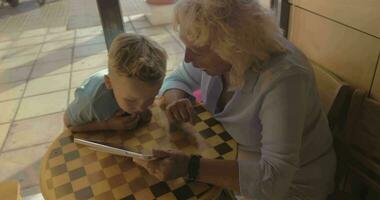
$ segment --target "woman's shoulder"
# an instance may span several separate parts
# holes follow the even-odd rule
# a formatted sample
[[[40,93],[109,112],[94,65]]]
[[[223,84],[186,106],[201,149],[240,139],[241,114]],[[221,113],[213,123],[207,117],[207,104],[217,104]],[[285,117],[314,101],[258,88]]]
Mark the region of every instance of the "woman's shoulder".
[[[293,46],[290,45],[289,52],[281,55],[272,56],[272,58],[266,62],[261,65],[261,69],[257,72],[252,71],[246,73],[246,80],[247,80],[245,88],[255,88],[255,92],[264,92],[276,86],[294,82],[295,78],[300,81],[310,86],[315,83],[313,70],[307,59],[303,54],[303,53]]]
[[[273,56],[269,61],[265,63],[260,74],[261,78],[265,79],[269,81],[274,82],[282,81],[286,79],[290,79],[295,76],[300,77],[298,76],[303,76],[306,80],[312,81],[314,75],[313,70],[308,60],[304,54],[297,48],[289,42],[288,47],[288,52],[281,55]]]

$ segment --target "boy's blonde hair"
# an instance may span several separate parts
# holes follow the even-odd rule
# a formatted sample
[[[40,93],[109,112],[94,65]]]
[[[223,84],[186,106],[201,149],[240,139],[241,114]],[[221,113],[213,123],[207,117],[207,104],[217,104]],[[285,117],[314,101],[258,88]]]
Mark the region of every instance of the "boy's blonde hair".
[[[244,75],[247,69],[252,68],[256,70],[260,70],[260,66],[252,63],[260,63],[270,58],[271,55],[287,51],[285,45],[281,30],[272,17],[267,11],[262,8],[256,0],[180,0],[177,4],[175,10],[175,28],[180,30],[183,35],[196,46],[200,47],[204,46],[208,46],[224,60],[232,64],[230,74],[231,88],[238,88],[244,86]]]
[[[120,75],[132,78],[136,78],[142,81],[153,82],[164,79],[166,68],[167,56],[166,51],[155,42],[142,35],[135,34],[131,33],[122,33],[117,36],[113,41],[110,48],[108,56],[109,56],[108,62],[110,71],[114,71]]]

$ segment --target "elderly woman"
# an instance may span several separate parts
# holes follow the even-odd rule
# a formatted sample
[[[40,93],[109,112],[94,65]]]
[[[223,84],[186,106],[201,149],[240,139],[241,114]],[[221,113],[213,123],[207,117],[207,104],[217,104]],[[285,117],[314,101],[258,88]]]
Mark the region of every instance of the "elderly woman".
[[[165,80],[161,92],[167,102],[166,110],[169,117],[178,122],[190,122],[192,113],[191,100],[193,91],[200,89],[204,105],[226,129],[238,144],[238,161],[205,159],[169,150],[153,150],[154,155],[161,159],[153,161],[134,160],[143,166],[152,174],[163,180],[185,177],[231,189],[244,198],[252,198],[257,200],[278,199],[323,200],[333,190],[336,161],[335,154],[332,144],[332,138],[325,115],[322,111],[312,69],[304,55],[281,35],[281,30],[255,0],[183,0],[177,3],[175,11],[175,24],[186,47],[185,62]]]

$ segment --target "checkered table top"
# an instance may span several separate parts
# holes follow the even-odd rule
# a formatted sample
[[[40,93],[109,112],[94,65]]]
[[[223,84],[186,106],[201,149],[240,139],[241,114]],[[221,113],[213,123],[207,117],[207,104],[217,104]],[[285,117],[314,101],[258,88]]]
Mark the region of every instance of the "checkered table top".
[[[72,133],[66,130],[55,140],[46,153],[41,164],[41,191],[46,199],[123,199],[127,200],[138,199],[146,200],[153,199],[169,200],[174,199],[206,199],[213,198],[210,194],[217,195],[220,188],[208,184],[196,182],[189,182],[183,178],[165,182],[161,182],[146,172],[146,170],[134,164],[130,158],[116,156],[101,152],[97,152],[81,145],[74,144],[72,140]],[[154,105],[152,109],[153,117],[150,123],[135,130],[125,132],[77,133],[76,137],[111,143],[142,151],[148,151],[154,148],[172,148],[181,150],[189,154],[199,154],[206,158],[227,159],[232,160],[237,158],[237,144],[223,128],[202,105],[196,105],[195,110],[197,114],[195,125],[183,124],[176,131],[170,130],[166,116],[158,106]]]

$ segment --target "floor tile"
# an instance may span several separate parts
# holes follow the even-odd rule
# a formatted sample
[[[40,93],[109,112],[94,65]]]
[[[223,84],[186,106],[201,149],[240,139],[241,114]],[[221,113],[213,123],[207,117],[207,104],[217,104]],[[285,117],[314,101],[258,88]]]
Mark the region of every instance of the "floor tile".
[[[41,144],[50,142],[57,138],[59,134],[61,134],[64,128],[63,119],[63,111],[62,113],[58,113],[41,117],[24,120],[14,122],[10,129],[9,134],[4,147],[3,151],[8,151],[21,148],[29,147],[33,145]],[[38,126],[35,125],[38,124]]]
[[[168,25],[164,25],[167,30],[172,33],[175,33],[173,32],[178,33],[175,29],[174,25],[172,24],[166,24]]]
[[[153,25],[148,22],[150,21],[144,20],[139,21],[141,20],[137,21],[132,21],[133,26],[136,30],[139,29],[150,27]]]
[[[56,61],[59,60],[64,60],[68,62],[71,61],[72,53],[72,49],[62,49],[58,50],[45,52],[43,52],[39,55],[37,60],[36,61],[36,65],[43,63]]]
[[[179,42],[172,42],[168,43],[164,43],[160,45],[166,50],[167,54],[172,54],[183,53],[184,51],[184,49],[177,43]]]
[[[42,28],[38,29],[35,29],[26,31],[21,34],[20,37],[21,38],[31,37],[36,36],[41,36],[46,34],[48,30],[48,28]]]
[[[91,76],[93,74],[101,70],[106,68],[104,67],[100,67],[102,68],[94,68],[80,71],[74,72],[72,73],[71,88],[75,88],[80,86],[84,80],[85,80]]]
[[[173,72],[173,70],[167,70],[166,72],[166,76],[168,76],[172,74]]]
[[[148,19],[146,18],[145,14],[141,13],[139,14],[133,14],[128,16],[129,20],[129,22],[134,21],[143,21]]]
[[[175,30],[174,29],[173,25],[166,25],[165,27],[168,32],[170,32],[170,33],[180,44],[180,45],[184,47],[184,45],[181,40],[179,36],[179,32]]]
[[[102,26],[96,26],[92,27],[79,29],[76,30],[76,36],[77,38],[80,37],[88,36],[93,35],[99,35],[99,34],[103,35],[103,31]]]
[[[0,123],[4,123],[11,122],[13,118],[15,113],[16,113],[18,105],[20,100],[10,100],[12,101],[1,102],[0,104],[1,112],[0,119]]]
[[[26,67],[20,67],[11,69],[3,70],[2,71],[0,67],[0,83],[14,82],[19,81],[26,80],[28,77],[32,69],[32,66],[28,66]]]
[[[33,55],[33,56],[37,57],[37,54],[40,52],[41,48],[42,45],[40,43],[39,45],[35,45],[23,47],[13,48],[8,50],[6,56],[3,58],[11,58],[23,56],[29,55]]]
[[[97,14],[99,13],[94,13],[96,14],[92,14],[88,15],[84,14],[85,16],[86,17],[78,18],[78,16],[73,15],[69,17],[68,29],[73,29],[89,27],[93,26],[97,26],[101,24],[99,15]],[[97,10],[96,7],[95,10]],[[81,17],[80,15],[79,17]]]
[[[40,161],[43,156],[48,148],[48,144],[44,144],[36,146],[13,151],[5,152],[0,154],[0,181],[12,179],[18,180],[21,184],[21,188],[27,188],[39,184]]]
[[[70,72],[71,68],[71,59],[65,59],[63,60],[58,60],[51,62],[47,62],[41,63],[37,62],[34,66],[33,71],[31,77],[34,78],[38,77],[51,75],[63,73],[68,72]]]
[[[178,54],[170,54],[168,55],[167,70],[173,70],[175,69],[183,62],[184,58],[184,53],[180,53]]]
[[[83,57],[96,54],[107,53],[106,45],[104,44],[94,44],[92,45],[80,46],[76,46],[74,50],[74,58],[81,57]]]
[[[19,47],[33,45],[37,45],[43,43],[44,39],[44,36],[36,36],[38,37],[33,37],[20,39],[16,41],[12,44],[12,47]]]
[[[0,49],[6,49],[10,47],[14,42],[12,41],[2,41],[4,42],[0,42]]]
[[[19,33],[10,33],[12,34],[4,33],[0,33],[0,42],[10,41],[14,41],[15,40],[19,37]]]
[[[22,99],[21,104],[16,116],[16,120],[19,120],[32,117],[35,117],[48,114],[65,111],[64,110],[66,109],[68,98],[68,91],[62,91],[58,92],[53,93],[36,96],[26,98]]]
[[[7,58],[3,59],[0,63],[0,70],[15,68],[21,68],[19,67],[29,66],[33,65],[35,60],[36,60],[37,56],[38,55],[27,55],[25,56],[21,56],[16,58],[18,59],[11,58]]]
[[[73,66],[73,71],[76,71],[84,69],[107,66],[108,56],[107,54],[97,54],[93,55],[85,57],[79,57],[74,59]]]
[[[145,14],[135,14],[128,16],[129,17],[129,21],[135,21],[142,20],[146,20]]]
[[[24,96],[30,96],[35,95],[57,91],[70,88],[69,87],[70,75],[70,73],[65,73],[61,74],[49,76],[48,76],[32,79],[28,82]]]
[[[149,38],[155,41],[160,44],[167,43],[172,43],[176,42],[175,38],[169,33],[166,33],[162,34],[149,36]]]
[[[46,35],[45,42],[47,42],[63,40],[73,39],[75,36],[75,31],[71,30],[69,31],[62,32],[56,33],[50,33]]]
[[[10,127],[10,123],[6,123],[8,124],[1,124],[0,127],[0,148],[2,147],[4,143]]]
[[[129,16],[123,16],[122,19],[123,17],[123,22],[126,23],[128,23],[130,20]]]
[[[20,82],[6,83],[0,84],[0,101],[3,101],[13,99],[20,98],[24,90],[25,86],[25,81],[18,81]]]
[[[8,50],[6,49],[4,50],[0,50],[0,60],[8,54]]]
[[[61,26],[57,27],[51,27],[48,29],[48,33],[50,34],[53,33],[57,33],[66,32],[67,30],[67,26]]]
[[[68,39],[70,40],[64,40],[49,42],[43,44],[41,51],[44,52],[58,50],[64,49],[71,48],[74,46],[74,40],[72,39]]]
[[[135,29],[137,30],[138,29],[150,27],[153,25],[150,23],[149,22],[144,15],[143,13],[142,15],[138,15],[130,16],[129,15],[130,21]]]
[[[137,29],[137,33],[140,34],[147,36],[163,34],[168,33],[164,27],[158,26],[153,26],[155,27],[150,27],[141,29]]]
[[[75,40],[75,44],[76,48],[78,46],[82,46],[94,44],[103,43],[105,44],[105,39],[103,34],[99,35],[95,35],[83,37],[79,37],[78,39],[78,36]]]
[[[70,90],[69,103],[71,103],[75,98],[75,90],[77,89],[73,88],[71,89]]]
[[[124,22],[124,27],[126,32],[131,32],[132,31],[133,33],[134,30],[132,24],[130,22],[126,22],[125,24]]]
[[[44,200],[44,198],[41,192],[40,186],[38,185],[36,185],[31,187],[25,188],[24,187],[21,191],[21,195],[23,200]]]

